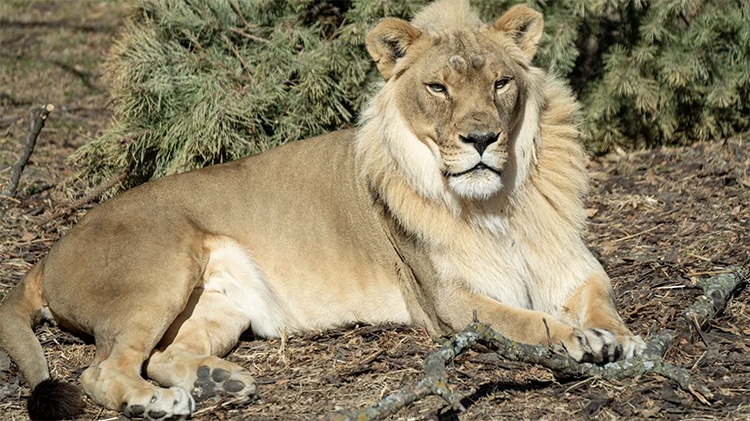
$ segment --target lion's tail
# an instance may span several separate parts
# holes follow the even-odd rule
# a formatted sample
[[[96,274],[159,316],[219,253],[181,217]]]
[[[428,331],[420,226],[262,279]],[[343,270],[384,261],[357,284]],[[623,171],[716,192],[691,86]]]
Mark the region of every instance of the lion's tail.
[[[76,386],[63,381],[51,379],[45,356],[41,345],[33,330],[43,319],[42,275],[44,270],[44,261],[40,261],[18,285],[9,292],[0,306],[0,345],[17,365],[22,374],[33,390],[28,402],[29,415],[31,419],[61,419],[70,418],[81,412],[83,405],[80,389]]]

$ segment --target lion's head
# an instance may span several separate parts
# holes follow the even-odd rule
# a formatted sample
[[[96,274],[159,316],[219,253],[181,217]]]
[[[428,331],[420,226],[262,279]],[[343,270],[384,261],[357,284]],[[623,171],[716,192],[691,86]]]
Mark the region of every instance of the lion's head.
[[[475,201],[489,199],[523,181],[534,156],[539,129],[538,116],[543,96],[539,93],[544,79],[543,73],[531,65],[543,28],[542,15],[526,6],[513,7],[492,24],[485,24],[471,13],[467,1],[443,0],[428,6],[409,23],[392,17],[381,21],[367,36],[366,46],[386,82],[364,116],[365,124],[379,118],[380,134],[406,181],[422,196],[433,199],[449,194],[462,200]]]

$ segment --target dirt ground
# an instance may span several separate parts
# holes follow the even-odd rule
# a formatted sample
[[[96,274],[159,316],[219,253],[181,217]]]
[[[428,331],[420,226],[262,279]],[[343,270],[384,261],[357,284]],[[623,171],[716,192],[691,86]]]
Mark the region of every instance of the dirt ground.
[[[668,327],[682,332],[667,352],[667,360],[690,370],[691,375],[707,383],[716,396],[706,405],[661,376],[649,375],[613,382],[596,378],[561,382],[544,368],[506,361],[479,348],[458,357],[448,370],[448,379],[468,410],[460,413],[448,409],[438,398],[430,397],[394,415],[393,420],[507,420],[650,419],[701,420],[750,419],[750,314],[747,289],[735,296],[709,329],[699,333],[684,322],[681,314],[701,294],[694,281],[736,265],[750,271],[750,139],[746,136],[689,146],[616,154],[591,160],[592,188],[588,205],[591,216],[586,238],[614,281],[619,310],[633,330],[644,336]],[[40,227],[40,222],[81,193],[66,194],[62,187],[73,182],[66,156],[111,124],[101,64],[123,17],[123,7],[117,2],[4,0],[0,5],[0,188],[5,186],[28,133],[28,107],[45,103],[56,106],[23,175],[18,199],[0,198],[0,298],[85,212],[85,208]],[[258,378],[260,399],[250,402],[224,400],[200,404],[194,420],[250,419],[255,420],[310,420],[331,418],[337,408],[359,408],[420,379],[423,356],[440,346],[421,330],[395,326],[360,326],[281,341],[246,338],[228,358],[248,368]],[[93,356],[93,346],[47,325],[38,329],[54,376],[74,382]],[[23,420],[29,390],[6,355],[0,352],[0,420]],[[116,413],[103,410],[89,401],[82,419],[119,419]]]

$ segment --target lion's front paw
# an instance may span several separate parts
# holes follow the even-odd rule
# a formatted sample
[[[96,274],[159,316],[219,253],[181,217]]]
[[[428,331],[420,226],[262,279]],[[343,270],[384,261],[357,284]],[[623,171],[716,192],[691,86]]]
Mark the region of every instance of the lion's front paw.
[[[617,335],[617,341],[622,345],[623,353],[621,358],[626,359],[636,357],[642,355],[646,348],[646,344],[640,336],[634,335]]]
[[[645,348],[645,344],[639,336],[629,335],[616,335],[608,330],[596,328],[587,328],[583,329],[574,329],[569,340],[563,342],[563,346],[571,357],[578,361],[582,362],[605,363],[633,357],[641,354]]]

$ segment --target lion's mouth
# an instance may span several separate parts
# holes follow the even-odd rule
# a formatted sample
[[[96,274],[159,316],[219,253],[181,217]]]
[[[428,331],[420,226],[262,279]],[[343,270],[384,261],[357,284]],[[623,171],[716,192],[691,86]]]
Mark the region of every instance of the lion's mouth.
[[[467,170],[456,173],[446,173],[446,177],[457,177],[465,175],[476,171],[487,170],[491,171],[499,176],[503,176],[500,170],[491,167],[485,164],[480,162],[475,166]]]

